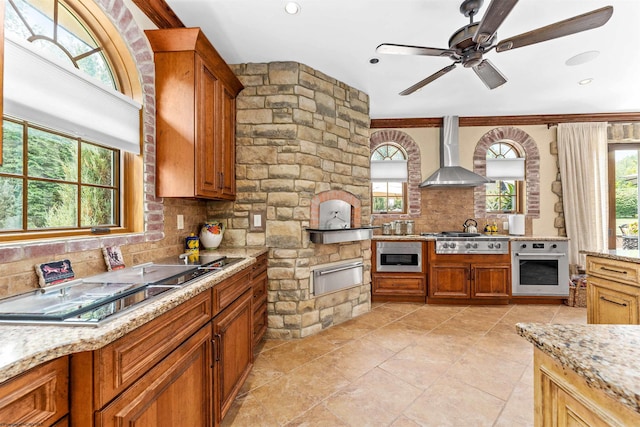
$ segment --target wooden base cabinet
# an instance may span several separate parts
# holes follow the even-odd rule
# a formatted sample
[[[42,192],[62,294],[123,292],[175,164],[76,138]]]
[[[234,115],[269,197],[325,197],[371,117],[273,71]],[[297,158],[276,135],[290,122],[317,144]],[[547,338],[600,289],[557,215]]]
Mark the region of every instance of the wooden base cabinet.
[[[562,367],[557,361],[539,349],[534,348],[534,426],[539,427],[547,426],[568,427],[625,426],[640,426],[640,415],[630,410],[602,391],[589,386],[585,380],[573,371]]]
[[[67,421],[67,415],[69,411],[68,391],[69,371],[69,358],[65,356],[43,364],[1,384],[0,385],[0,426],[64,426]]]
[[[488,303],[502,303],[507,304],[511,294],[511,269],[510,265],[457,264],[438,264],[430,267],[429,288],[429,299],[443,299],[484,301]]]
[[[588,256],[587,261],[587,321],[591,324],[640,324],[640,265],[636,263]]]
[[[153,320],[98,350],[72,354],[70,365],[71,397],[70,420],[73,427],[142,426],[146,427],[203,426],[219,425],[247,377],[253,365],[253,287],[250,278],[250,269],[245,269],[224,280],[212,288],[197,295]]]
[[[153,426],[157,427],[190,426],[212,426],[213,412],[211,395],[212,381],[211,354],[211,331],[209,327],[203,327],[134,384],[103,409],[96,414],[96,427],[112,427],[121,426],[140,427]]]
[[[377,271],[377,262],[376,241],[372,239],[372,286],[371,290],[372,302],[408,302],[425,303],[427,292],[426,261],[426,242],[422,241],[421,254],[422,271],[418,272],[397,272]]]

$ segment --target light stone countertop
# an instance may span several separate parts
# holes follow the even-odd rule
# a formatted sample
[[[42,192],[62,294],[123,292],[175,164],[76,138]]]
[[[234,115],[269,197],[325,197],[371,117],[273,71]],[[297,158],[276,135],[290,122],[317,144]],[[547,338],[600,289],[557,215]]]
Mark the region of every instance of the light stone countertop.
[[[519,334],[531,342],[538,348],[559,362],[562,366],[575,372],[580,376],[593,388],[601,391],[636,412],[640,414],[640,368],[638,364],[640,357],[640,327],[636,325],[598,325],[564,324],[518,323],[516,327]]]
[[[174,291],[169,292],[147,303],[142,304],[106,322],[100,326],[56,326],[0,324],[0,383],[5,381],[31,368],[53,359],[78,352],[96,350],[112,342],[202,292],[211,288],[225,279],[255,263],[255,257],[267,252],[267,248],[221,248],[214,251],[201,251],[208,253],[217,253],[231,257],[241,257],[246,258],[218,273],[206,276]]]
[[[629,249],[615,249],[604,252],[584,251],[580,251],[580,253],[588,255],[607,259],[624,261],[636,263],[640,263],[640,251],[637,249],[633,250]]]

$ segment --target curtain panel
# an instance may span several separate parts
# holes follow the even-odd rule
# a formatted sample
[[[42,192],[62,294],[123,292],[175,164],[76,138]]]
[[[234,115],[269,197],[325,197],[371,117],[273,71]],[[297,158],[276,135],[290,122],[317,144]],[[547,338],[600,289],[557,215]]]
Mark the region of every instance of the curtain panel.
[[[557,135],[559,162],[563,194],[563,202],[566,232],[569,239],[569,263],[585,266],[585,256],[578,253],[582,250],[601,252],[607,250],[608,215],[607,130],[607,123],[564,123],[558,125]]]

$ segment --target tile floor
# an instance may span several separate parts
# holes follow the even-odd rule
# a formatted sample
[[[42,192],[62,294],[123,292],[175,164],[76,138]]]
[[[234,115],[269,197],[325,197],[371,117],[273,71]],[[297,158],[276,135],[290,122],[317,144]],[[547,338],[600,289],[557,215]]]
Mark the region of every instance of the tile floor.
[[[371,312],[310,337],[292,341],[268,340],[259,349],[252,372],[224,421],[223,426],[359,426],[506,426],[533,426],[533,350],[531,344],[515,332],[516,322],[586,323],[586,309],[554,305],[449,306],[386,303],[374,304]]]

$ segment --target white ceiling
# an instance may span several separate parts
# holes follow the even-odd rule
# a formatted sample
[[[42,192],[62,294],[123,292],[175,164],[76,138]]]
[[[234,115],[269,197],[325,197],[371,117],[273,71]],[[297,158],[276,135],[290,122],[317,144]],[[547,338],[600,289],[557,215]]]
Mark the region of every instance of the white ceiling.
[[[302,9],[298,16],[284,13],[285,0],[166,0],[186,26],[200,26],[227,63],[295,61],[309,66],[369,94],[371,118],[441,117],[447,115],[476,116],[640,112],[640,0],[520,0],[496,34],[500,40],[609,5],[614,5],[613,17],[603,27],[534,45],[499,53],[494,50],[485,55],[510,81],[495,90],[488,90],[472,70],[459,67],[412,95],[398,96],[399,92],[451,63],[449,58],[390,55],[379,55],[374,51],[380,43],[389,43],[448,48],[449,37],[470,20],[459,12],[460,1],[446,0],[297,0]],[[567,66],[564,61],[578,54],[594,50],[601,51],[596,59],[581,65]],[[491,0],[485,0],[476,21],[480,20]],[[577,82],[586,78],[594,78],[592,84],[580,86]],[[368,62],[377,56],[381,61],[374,66]]]

